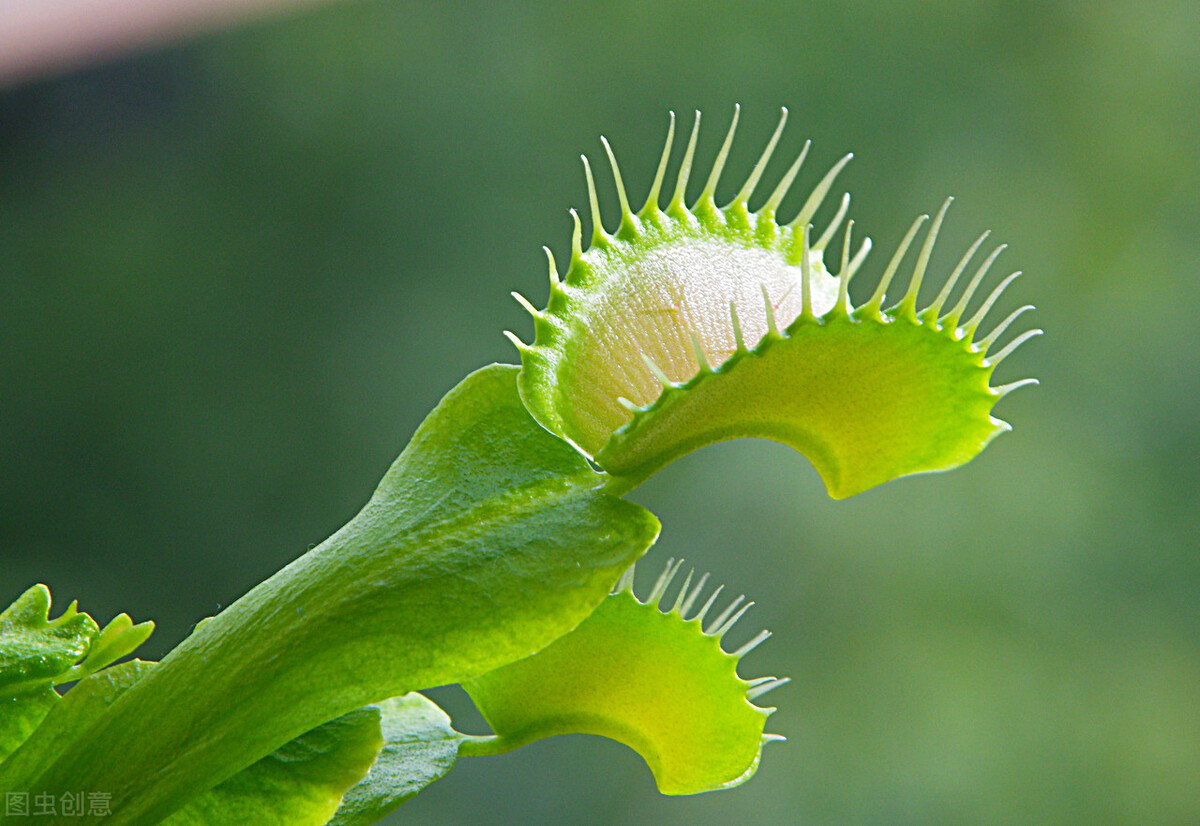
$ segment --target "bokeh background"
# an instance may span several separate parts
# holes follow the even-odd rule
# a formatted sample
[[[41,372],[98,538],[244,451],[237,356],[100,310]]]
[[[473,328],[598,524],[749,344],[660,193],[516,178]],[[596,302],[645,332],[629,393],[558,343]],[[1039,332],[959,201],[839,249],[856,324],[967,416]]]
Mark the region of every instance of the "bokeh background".
[[[856,288],[867,291],[912,216],[958,196],[933,264],[942,275],[982,228],[1013,245],[1000,262],[1026,273],[1000,311],[1031,300],[1047,333],[1002,365],[1001,380],[1037,375],[1043,385],[1007,398],[996,411],[1016,428],[960,471],[896,481],[845,502],[832,502],[803,458],[766,441],[722,444],[675,463],[635,494],[665,525],[647,568],[678,554],[758,602],[741,634],[766,626],[777,635],[745,661],[746,674],[790,674],[770,727],[790,740],[768,748],[757,778],[733,791],[675,800],[657,795],[647,768],[626,748],[594,737],[557,738],[500,758],[468,760],[393,816],[394,824],[520,823],[1073,824],[1195,824],[1200,822],[1200,358],[1196,320],[1200,294],[1200,6],[1193,2],[684,3],[423,3],[359,0],[305,9],[0,89],[0,604],[38,580],[103,620],[122,610],[160,623],[146,653],[158,657],[214,612],[352,517],[428,409],[470,369],[516,356],[500,330],[530,331],[509,290],[545,299],[544,243],[568,250],[567,207],[585,202],[579,152],[599,153],[601,132],[613,141],[635,196],[645,193],[671,110],[707,113],[699,157],[711,160],[736,101],[744,114],[722,194],[731,195],[786,105],[793,114],[774,176],[807,137],[814,140],[806,182],[848,149],[858,154],[840,181],[855,197],[852,214],[878,245]],[[478,724],[461,693],[434,692],[468,729]],[[612,221],[615,201],[607,180],[600,185]]]

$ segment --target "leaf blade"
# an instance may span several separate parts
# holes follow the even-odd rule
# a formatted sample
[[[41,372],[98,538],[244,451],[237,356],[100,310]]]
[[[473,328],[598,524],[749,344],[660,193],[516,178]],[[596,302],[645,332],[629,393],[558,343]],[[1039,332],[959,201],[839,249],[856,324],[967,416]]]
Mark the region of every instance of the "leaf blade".
[[[343,795],[366,775],[384,742],[380,730],[380,711],[368,706],[342,716],[304,734],[215,787],[197,796],[181,809],[162,822],[163,826],[225,826],[229,824],[254,824],[258,826],[323,826],[338,809]]]
[[[390,698],[376,705],[382,714],[381,725],[384,743],[377,759],[365,778],[347,792],[329,826],[368,826],[375,823],[430,784],[448,773],[455,763],[464,737],[452,728],[449,717],[435,704],[419,693],[415,692],[400,697]]]
[[[194,795],[221,782],[303,732],[358,707],[419,688],[460,681],[536,651],[586,618],[621,574],[656,538],[659,524],[648,511],[603,492],[603,480],[579,454],[531,420],[516,391],[517,367],[496,364],[470,375],[431,413],[363,511],[343,529],[200,627],[51,767],[39,783],[49,791],[86,786],[113,789],[112,817],[79,823],[150,824],[162,819]],[[122,754],[120,763],[99,761],[99,754]]]

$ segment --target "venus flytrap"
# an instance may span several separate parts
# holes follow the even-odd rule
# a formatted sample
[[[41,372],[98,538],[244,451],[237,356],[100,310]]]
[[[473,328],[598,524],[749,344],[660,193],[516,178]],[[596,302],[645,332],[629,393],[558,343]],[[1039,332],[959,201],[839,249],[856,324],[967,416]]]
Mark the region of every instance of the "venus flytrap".
[[[757,209],[749,206],[785,127],[786,112],[749,177],[729,205],[713,200],[738,123],[735,119],[697,200],[686,205],[699,127],[698,113],[668,204],[659,204],[674,143],[674,118],[645,206],[633,213],[612,148],[604,141],[620,199],[621,222],[611,235],[603,227],[590,164],[584,159],[594,231],[586,251],[577,215],[569,266],[561,277],[550,253],[550,298],[544,311],[517,295],[534,319],[535,341],[518,344],[522,366],[492,365],[469,375],[427,418],[363,510],[335,535],[205,622],[160,663],[109,664],[131,652],[151,630],[122,616],[103,630],[72,606],[58,620],[48,620],[49,592],[35,586],[0,618],[0,792],[59,796],[83,789],[104,793],[109,810],[82,814],[74,823],[191,825],[250,822],[350,826],[372,823],[451,769],[458,757],[501,753],[554,733],[587,732],[615,738],[642,753],[663,793],[685,794],[737,785],[758,767],[768,713],[751,702],[787,679],[739,677],[737,664],[767,633],[729,654],[720,640],[743,611],[740,598],[722,610],[689,575],[668,610],[661,607],[678,566],[669,565],[644,602],[632,594],[633,564],[656,539],[659,524],[647,510],[619,498],[673,458],[720,439],[759,435],[788,443],[812,461],[837,499],[904,474],[952,468],[969,460],[1009,426],[990,415],[996,400],[1029,381],[991,387],[993,369],[1036,330],[995,345],[1024,307],[982,336],[981,322],[1012,277],[969,310],[1000,248],[985,258],[954,297],[986,235],[969,248],[927,307],[917,303],[948,201],[932,221],[900,299],[884,310],[887,293],[925,218],[911,227],[867,302],[852,307],[847,286],[871,250],[869,239],[854,246],[847,196],[819,234],[811,224],[849,155],[820,180],[792,222],[775,219],[809,149],[804,150]],[[461,682],[491,725],[492,735],[462,735],[418,689]],[[833,275],[824,257],[844,225]],[[80,680],[64,697],[53,686]]]
[[[579,627],[536,654],[470,680],[463,685],[497,736],[473,739],[463,745],[464,755],[499,754],[555,734],[586,733],[603,735],[632,747],[647,761],[662,794],[691,794],[738,785],[755,772],[764,743],[783,739],[780,735],[763,733],[766,720],[775,709],[758,707],[750,701],[789,681],[768,676],[747,681],[737,675],[738,660],[771,636],[764,630],[731,654],[724,651],[721,640],[753,604],[739,597],[720,610],[714,606],[723,588],[717,587],[698,608],[708,578],[707,574],[692,588],[690,572],[667,611],[659,605],[681,565],[671,559],[643,602],[634,595],[632,566],[611,595]]]
[[[983,262],[950,310],[943,309],[986,234],[967,251],[930,305],[918,311],[917,298],[949,201],[938,212],[922,244],[908,285],[897,304],[884,311],[883,302],[903,259],[927,216],[917,219],[893,255],[870,300],[851,307],[847,287],[871,248],[868,238],[854,251],[851,221],[845,227],[836,277],[828,272],[823,256],[845,218],[849,195],[816,241],[810,223],[850,155],[827,172],[792,221],[779,225],[775,215],[807,154],[807,146],[757,211],[748,206],[786,123],[786,112],[746,183],[728,205],[719,208],[713,199],[737,126],[737,113],[697,202],[684,205],[699,127],[698,112],[669,204],[662,210],[658,201],[674,135],[674,120],[646,203],[633,214],[613,152],[605,142],[621,205],[621,223],[611,236],[603,228],[590,166],[585,163],[593,224],[592,245],[584,252],[577,218],[570,264],[562,279],[551,261],[551,295],[543,312],[522,301],[535,320],[536,341],[528,346],[510,334],[522,356],[521,394],[534,418],[591,457],[613,477],[616,488],[635,486],[669,461],[714,441],[745,436],[767,437],[792,446],[813,462],[834,498],[844,498],[901,475],[952,468],[966,462],[1010,426],[989,416],[994,403],[1030,379],[994,388],[988,384],[994,367],[1037,331],[1028,331],[994,354],[991,346],[1025,307],[980,338],[977,331],[985,315],[1015,275],[1001,283],[966,322],[962,316],[1002,247]]]

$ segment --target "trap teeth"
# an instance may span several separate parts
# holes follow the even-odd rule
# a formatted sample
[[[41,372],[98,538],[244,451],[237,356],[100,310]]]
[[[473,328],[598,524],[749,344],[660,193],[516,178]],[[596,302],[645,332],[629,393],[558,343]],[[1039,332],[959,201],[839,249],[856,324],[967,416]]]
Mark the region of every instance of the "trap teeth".
[[[604,228],[592,163],[583,158],[592,240],[585,252],[579,214],[572,209],[571,261],[562,276],[548,253],[552,297],[543,311],[515,296],[535,320],[535,343],[521,344],[521,396],[532,416],[627,487],[635,485],[677,457],[719,439],[766,437],[789,444],[813,462],[834,498],[843,498],[901,475],[948,469],[967,462],[1008,426],[989,413],[1003,393],[989,386],[992,370],[1038,331],[1021,332],[1005,345],[1001,340],[1028,308],[1013,311],[985,335],[980,328],[1016,276],[1005,279],[976,307],[975,299],[1004,245],[998,246],[966,277],[989,233],[977,237],[924,309],[918,303],[936,273],[934,253],[952,198],[913,222],[885,266],[868,299],[855,307],[848,290],[873,246],[866,236],[855,242],[848,192],[824,207],[852,154],[844,155],[821,176],[792,220],[781,224],[774,219],[811,146],[807,141],[757,212],[748,204],[763,188],[765,172],[784,142],[788,116],[784,109],[746,179],[725,207],[714,202],[741,118],[737,107],[694,204],[688,205],[687,186],[699,169],[695,162],[700,116],[697,111],[665,211],[659,207],[676,133],[673,113],[646,201],[636,214],[611,141],[600,139],[612,173],[621,218],[612,234]],[[914,246],[915,261],[902,290],[897,285],[905,257]],[[840,249],[827,253],[844,227]],[[889,289],[900,296],[885,310]],[[823,207],[833,217],[813,222]]]

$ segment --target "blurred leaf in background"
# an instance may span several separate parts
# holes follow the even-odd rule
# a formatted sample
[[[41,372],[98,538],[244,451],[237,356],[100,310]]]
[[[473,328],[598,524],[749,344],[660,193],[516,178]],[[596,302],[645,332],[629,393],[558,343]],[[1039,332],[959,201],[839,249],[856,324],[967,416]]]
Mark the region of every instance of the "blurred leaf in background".
[[[840,180],[855,195],[851,214],[878,245],[858,288],[866,289],[913,216],[958,196],[932,264],[942,274],[982,228],[1012,245],[1000,263],[1028,273],[998,312],[1032,300],[1047,335],[1002,366],[998,380],[1036,374],[1043,387],[1012,396],[997,411],[1016,428],[965,469],[893,483],[840,504],[828,500],[814,471],[784,447],[754,441],[719,445],[674,464],[636,494],[665,524],[656,558],[679,555],[757,600],[756,622],[777,632],[752,667],[797,678],[775,696],[775,727],[789,736],[748,785],[683,801],[658,797],[647,769],[623,746],[586,738],[553,739],[501,758],[469,761],[393,815],[393,823],[708,823],[748,819],[817,824],[1187,824],[1200,822],[1200,430],[1200,355],[1193,316],[1200,297],[1200,7],[1193,3],[759,3],[416,3],[355,0],[303,10],[0,92],[0,604],[39,580],[81,599],[102,621],[119,610],[160,621],[147,655],[160,654],[206,616],[330,533],[357,510],[424,414],[463,374],[487,361],[517,358],[499,332],[529,325],[507,291],[545,297],[543,242],[566,252],[569,207],[585,199],[578,155],[611,138],[635,199],[648,187],[670,110],[705,110],[700,158],[714,155],[734,102],[744,105],[725,198],[763,144],[783,104],[793,113],[780,158],[814,138],[807,181],[848,149],[858,156]],[[611,182],[601,192],[615,220]]]

